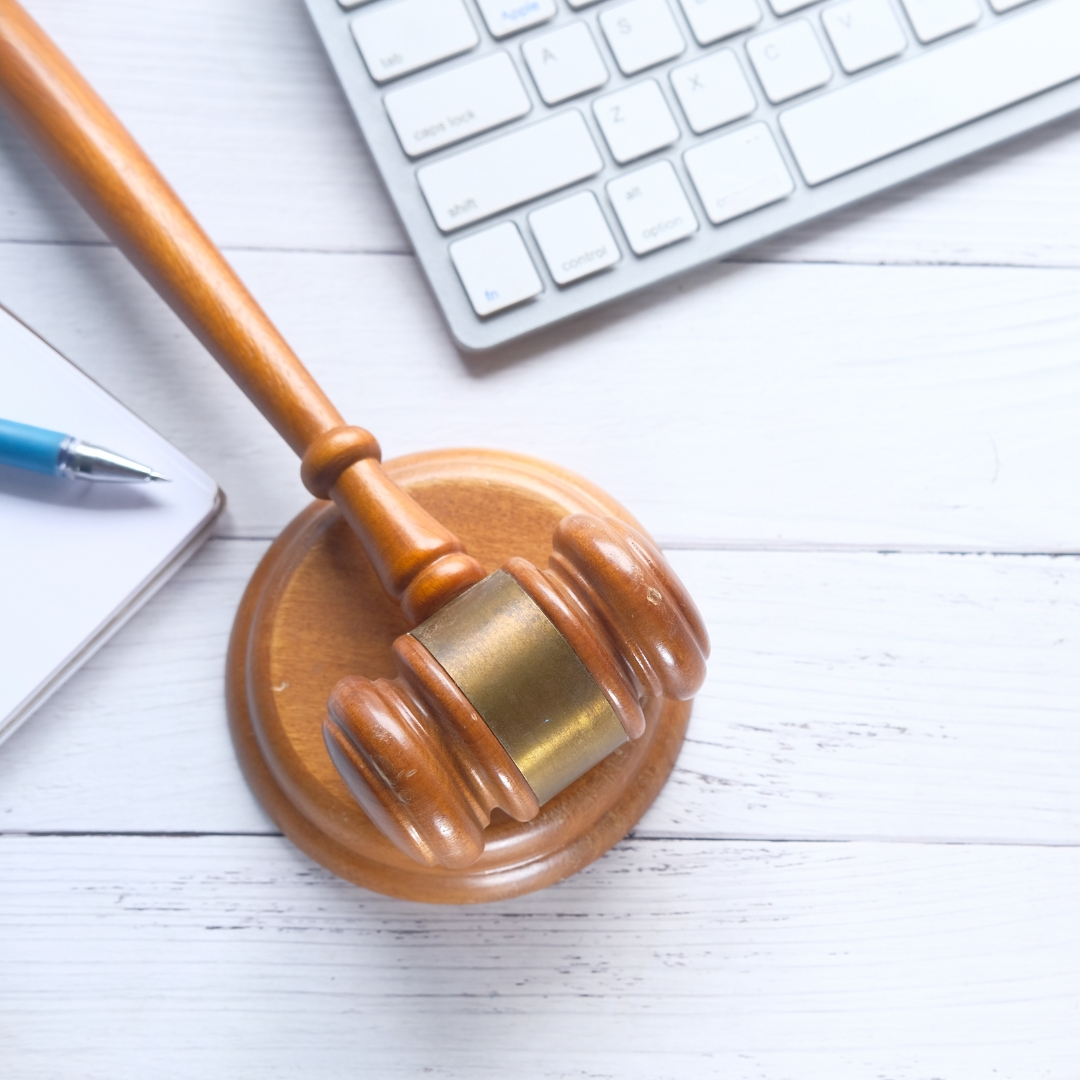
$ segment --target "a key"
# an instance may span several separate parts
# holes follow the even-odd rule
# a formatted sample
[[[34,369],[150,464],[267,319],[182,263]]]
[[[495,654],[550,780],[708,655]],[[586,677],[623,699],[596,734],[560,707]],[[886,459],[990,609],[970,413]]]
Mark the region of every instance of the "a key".
[[[807,6],[816,0],[769,0],[770,7],[777,16],[783,16]]]
[[[801,19],[748,39],[746,44],[749,55],[767,96],[773,104],[779,103],[826,84],[832,76],[831,69],[823,51],[809,23]]]
[[[620,258],[620,252],[593,192],[585,191],[532,212],[527,219],[553,278],[558,285],[566,285],[614,265]]]
[[[675,142],[679,136],[679,131],[658,84],[652,78],[596,99],[593,103],[594,114],[615,160],[622,165]]]
[[[976,0],[903,0],[904,6],[917,36],[921,42],[928,43],[975,24],[979,19],[980,11]]]
[[[542,283],[515,224],[506,222],[450,244],[449,254],[476,314],[485,316],[535,297],[543,291]]]
[[[550,106],[603,86],[610,76],[592,37],[585,23],[573,23],[563,28],[531,38],[522,45],[522,52],[543,101]]]
[[[470,50],[479,43],[479,36],[461,0],[385,0],[364,10],[351,23],[352,32],[371,77],[379,84]]]
[[[780,124],[807,183],[818,184],[970,122],[1080,76],[1080,1],[1058,0],[1012,16],[978,34],[947,42],[906,62],[882,69],[838,90],[789,109],[780,115]]]
[[[444,232],[449,232],[525,202],[538,198],[596,174],[602,169],[602,160],[581,114],[574,109],[421,167],[417,173],[418,181],[438,226]]]
[[[1031,1],[1032,0],[990,0],[990,7],[997,13],[1004,13]]]
[[[602,12],[599,21],[620,69],[627,76],[679,55],[685,50],[685,43],[665,0],[630,0]]]
[[[695,133],[700,134],[749,115],[756,109],[756,100],[733,52],[725,49],[690,63],[674,68],[670,73],[671,82],[691,128]]]
[[[822,22],[845,72],[853,73],[900,54],[906,48],[906,40],[897,18],[887,0],[844,0],[844,2],[825,8],[822,13]]]
[[[555,0],[476,0],[482,15],[492,35],[496,38],[501,38],[547,21],[556,14]]]
[[[608,195],[632,250],[638,255],[643,255],[690,236],[698,230],[698,223],[672,165],[667,160],[659,162],[621,176],[607,184]]]
[[[782,199],[794,191],[794,185],[768,127],[763,123],[755,123],[726,135],[715,138],[686,152],[684,158],[687,169],[709,217],[713,224],[718,224]]]
[[[531,103],[511,60],[505,52],[495,52],[480,59],[386,94],[385,106],[405,151],[412,158],[454,143],[527,114],[531,108]]]
[[[756,26],[762,16],[756,0],[680,0],[681,6],[696,40],[704,46]]]

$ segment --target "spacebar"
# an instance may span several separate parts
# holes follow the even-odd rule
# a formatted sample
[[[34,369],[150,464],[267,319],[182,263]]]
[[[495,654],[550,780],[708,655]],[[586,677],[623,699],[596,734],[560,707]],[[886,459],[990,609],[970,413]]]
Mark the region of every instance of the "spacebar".
[[[856,81],[842,89],[784,111],[779,122],[807,184],[816,185],[958,127],[1080,76],[1080,0],[1057,1],[1006,19],[991,28],[934,49],[908,61]]]

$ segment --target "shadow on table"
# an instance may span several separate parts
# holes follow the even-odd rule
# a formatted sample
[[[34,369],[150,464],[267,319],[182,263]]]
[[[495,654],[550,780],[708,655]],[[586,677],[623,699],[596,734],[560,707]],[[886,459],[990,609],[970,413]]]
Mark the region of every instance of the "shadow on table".
[[[702,267],[609,304],[490,351],[476,354],[457,349],[467,373],[479,379],[601,332],[630,315],[648,311],[669,301],[671,296],[713,287],[747,264],[800,263],[797,248],[841,229],[855,228],[883,212],[899,207],[963,180],[999,162],[1039,150],[1063,138],[1080,133],[1080,111],[996,145],[852,205],[843,208],[746,249],[725,260]]]
[[[0,465],[0,503],[6,496],[57,506],[74,507],[88,511],[125,511],[153,505],[155,500],[143,485],[97,483],[46,475]]]

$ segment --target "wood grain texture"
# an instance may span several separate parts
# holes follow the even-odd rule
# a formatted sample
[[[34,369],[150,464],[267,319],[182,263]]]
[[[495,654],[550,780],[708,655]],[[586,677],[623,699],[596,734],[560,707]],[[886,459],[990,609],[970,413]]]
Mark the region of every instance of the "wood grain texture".
[[[0,921],[6,944],[0,998],[0,1047],[7,1071],[23,1080],[132,1079],[205,1076],[437,1077],[443,1080],[621,1078],[636,1080],[834,1080],[838,1077],[1074,1080],[1077,1043],[1080,850],[893,845],[627,842],[580,875],[543,893],[482,908],[437,910],[365,894],[328,875],[276,838],[30,838],[0,837]]]
[[[345,414],[370,419],[388,456],[445,446],[488,445],[556,461],[609,490],[664,544],[962,549],[1080,550],[1080,427],[1074,421],[1080,378],[1074,343],[1080,333],[1080,273],[1066,270],[796,266],[718,267],[556,332],[487,364],[466,363],[453,349],[411,258],[243,252],[232,256],[241,275]],[[0,244],[0,286],[8,306],[216,476],[231,499],[222,527],[233,535],[273,537],[306,502],[292,459],[250,406],[122,260],[110,251]],[[375,321],[354,300],[360,294],[383,316]],[[361,357],[378,355],[380,364],[362,367]]]
[[[1080,563],[1072,558],[675,551],[669,557],[700,603],[715,650],[676,771],[636,832],[653,837],[874,838],[920,841],[1080,844],[1080,730],[1075,719],[1080,711]],[[0,828],[11,831],[273,832],[240,777],[227,736],[222,687],[225,646],[241,592],[267,546],[262,542],[214,541],[0,753]]]
[[[263,0],[255,7],[242,0],[214,0],[178,5],[105,0],[92,6],[66,0],[33,0],[26,6],[114,109],[174,184],[218,243],[236,247],[264,246],[324,250],[406,250],[406,243],[302,4],[289,0]],[[10,211],[0,217],[2,239],[86,242],[102,241],[99,232],[6,120],[0,119],[0,204]]]

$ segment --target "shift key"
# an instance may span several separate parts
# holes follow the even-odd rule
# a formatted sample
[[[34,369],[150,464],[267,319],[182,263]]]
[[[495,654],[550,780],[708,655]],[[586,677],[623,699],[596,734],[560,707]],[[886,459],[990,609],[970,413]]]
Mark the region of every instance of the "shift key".
[[[571,110],[420,168],[417,175],[420,186],[440,230],[447,233],[563,188],[601,172],[602,161],[581,113]]]

